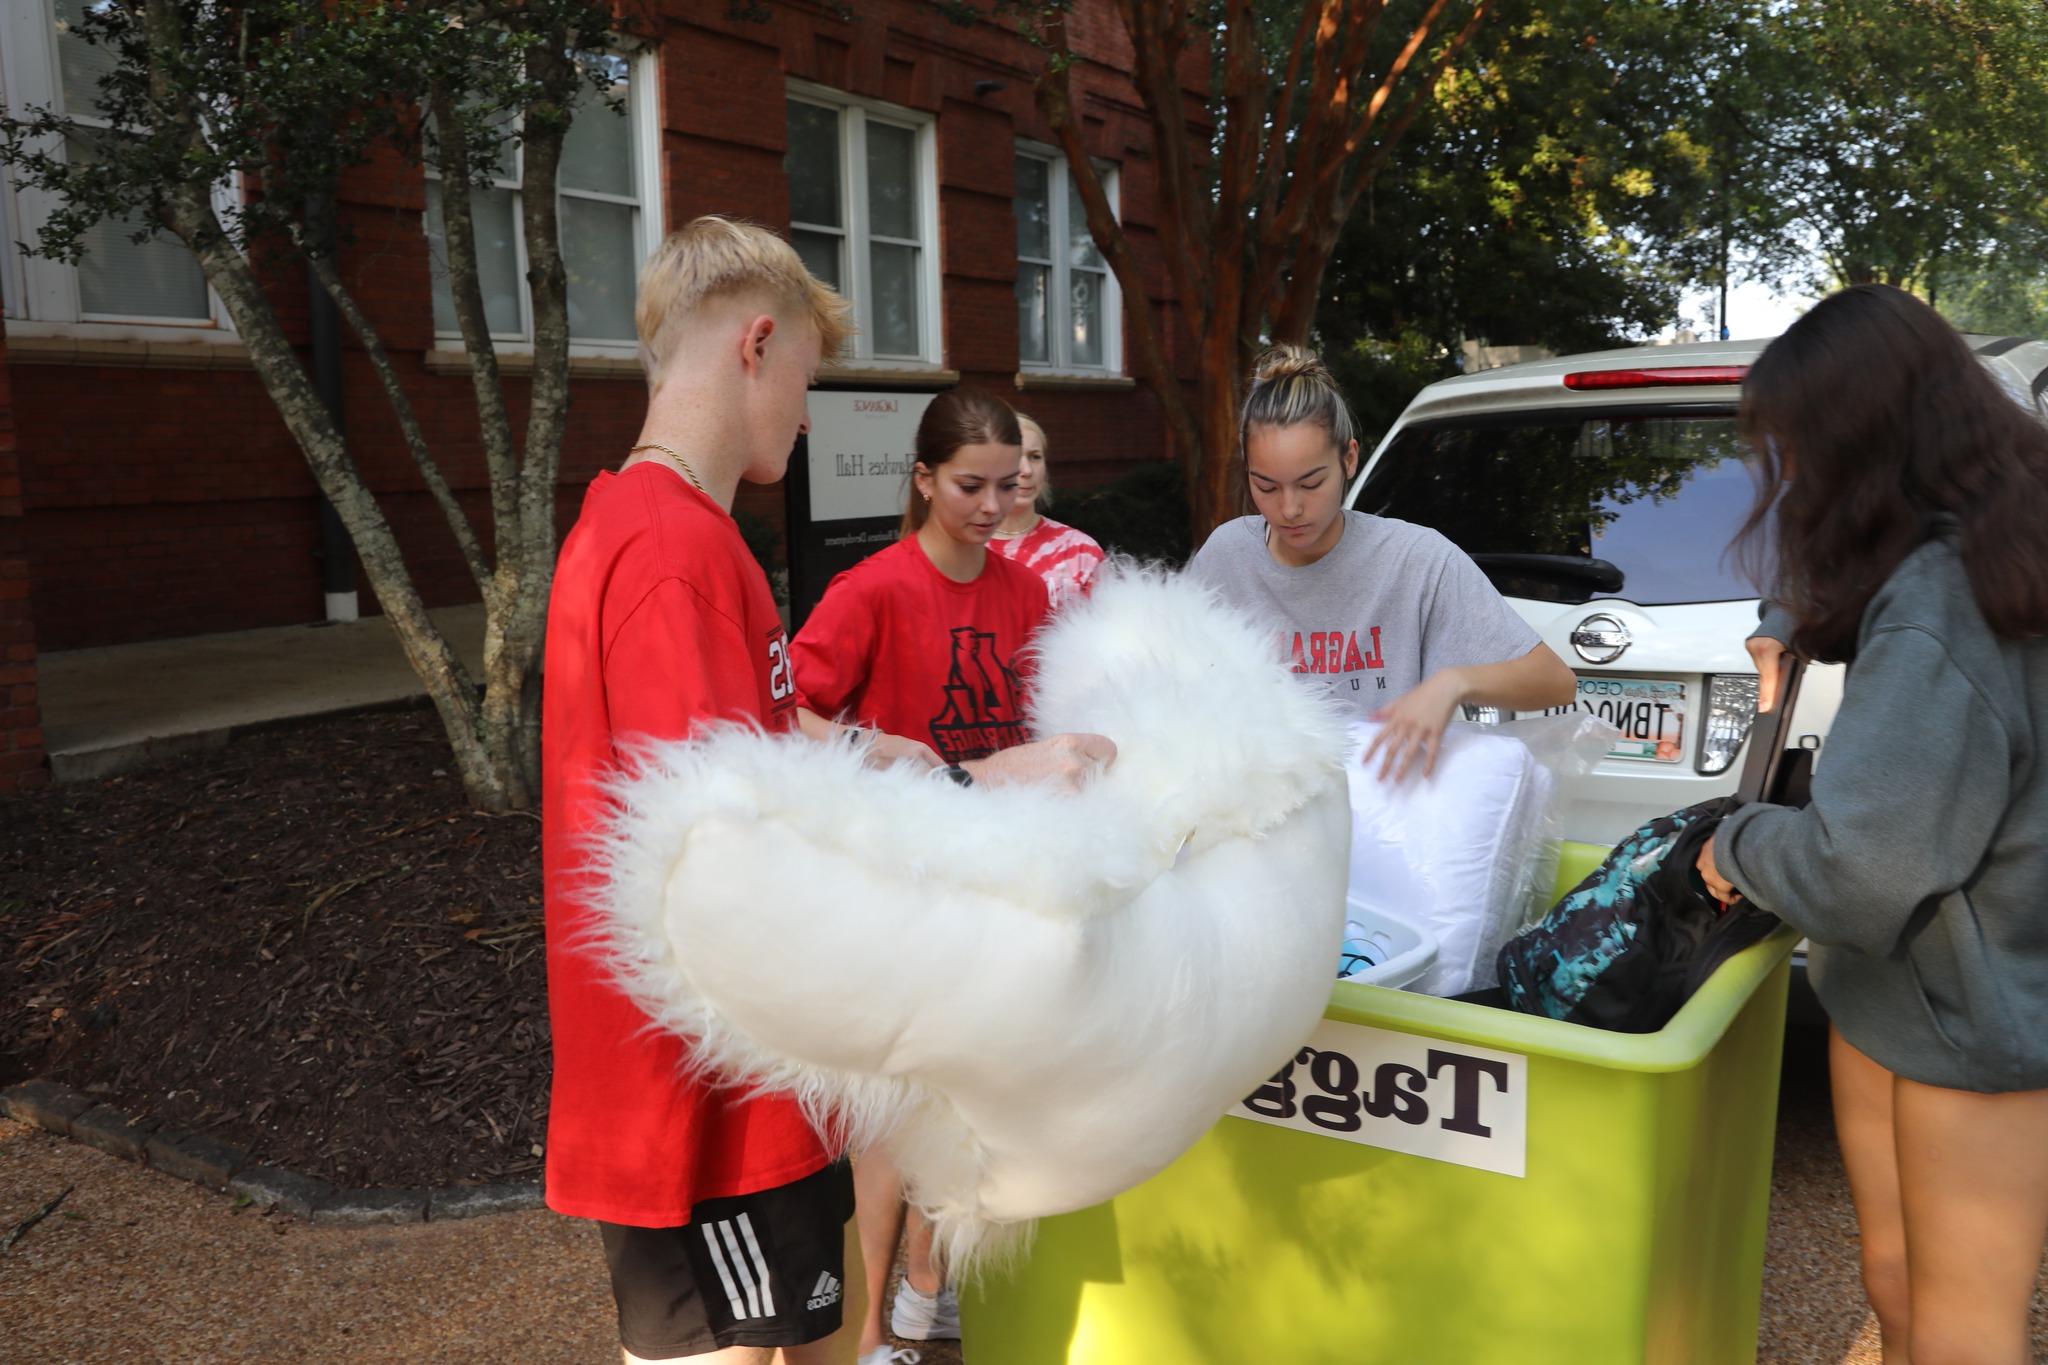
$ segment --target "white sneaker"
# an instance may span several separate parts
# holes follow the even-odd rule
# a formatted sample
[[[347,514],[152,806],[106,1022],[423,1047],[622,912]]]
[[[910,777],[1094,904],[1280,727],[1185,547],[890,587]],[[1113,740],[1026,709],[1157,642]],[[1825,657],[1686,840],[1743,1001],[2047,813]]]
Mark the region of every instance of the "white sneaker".
[[[927,1295],[915,1289],[906,1278],[899,1283],[890,1316],[890,1328],[892,1336],[910,1340],[960,1339],[961,1329],[957,1297],[951,1288],[941,1285],[936,1295]]]
[[[885,1344],[858,1356],[857,1365],[920,1365],[921,1354],[915,1350],[907,1348],[895,1349]]]

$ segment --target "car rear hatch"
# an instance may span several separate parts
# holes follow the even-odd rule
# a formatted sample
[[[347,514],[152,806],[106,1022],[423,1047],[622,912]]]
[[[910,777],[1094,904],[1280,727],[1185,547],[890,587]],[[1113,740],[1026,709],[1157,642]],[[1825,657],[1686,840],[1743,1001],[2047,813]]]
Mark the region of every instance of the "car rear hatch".
[[[1733,783],[1735,761],[1754,714],[1755,677],[1741,640],[1755,619],[1756,589],[1727,551],[1755,496],[1729,390],[1697,399],[1683,388],[1659,390],[1652,402],[1575,404],[1562,392],[1547,406],[1440,417],[1407,425],[1379,452],[1352,505],[1359,510],[1433,526],[1463,548],[1580,679],[1576,706],[1613,721],[1623,734],[1601,771],[1607,796],[1669,810]]]

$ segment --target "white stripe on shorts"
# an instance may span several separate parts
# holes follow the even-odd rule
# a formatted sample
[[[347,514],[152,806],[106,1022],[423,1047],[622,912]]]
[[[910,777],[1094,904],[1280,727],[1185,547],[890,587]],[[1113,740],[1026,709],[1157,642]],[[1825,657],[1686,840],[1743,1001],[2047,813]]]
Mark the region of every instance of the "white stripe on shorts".
[[[773,1299],[769,1272],[755,1236],[748,1213],[742,1212],[737,1220],[749,1251],[757,1268],[763,1316],[773,1316],[776,1311]]]
[[[742,1316],[755,1317],[767,1316],[763,1310],[753,1271],[743,1254],[732,1223],[728,1221],[717,1224],[736,1278],[739,1282],[747,1304],[747,1312]]]
[[[702,1235],[709,1249],[720,1280],[728,1296],[733,1318],[737,1320],[744,1319],[749,1315],[737,1289],[720,1245],[715,1222],[701,1225]]]

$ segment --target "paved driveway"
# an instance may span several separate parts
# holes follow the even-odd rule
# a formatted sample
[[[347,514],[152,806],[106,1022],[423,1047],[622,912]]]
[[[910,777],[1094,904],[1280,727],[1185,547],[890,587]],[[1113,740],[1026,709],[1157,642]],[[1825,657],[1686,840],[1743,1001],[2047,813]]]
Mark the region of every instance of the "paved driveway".
[[[57,1212],[27,1232],[0,1262],[0,1327],[11,1359],[43,1361],[421,1359],[599,1363],[615,1360],[610,1300],[592,1229],[543,1212],[389,1229],[315,1227],[234,1207],[230,1199],[0,1119],[0,1238],[69,1184],[76,1187]],[[1794,1059],[1782,1108],[1759,1359],[1789,1365],[1879,1365],[1876,1336],[1856,1285],[1854,1220],[1832,1138],[1820,1076]],[[2048,1360],[2048,1303],[2036,1296],[2036,1353]],[[926,1353],[933,1365],[958,1358],[947,1351]]]

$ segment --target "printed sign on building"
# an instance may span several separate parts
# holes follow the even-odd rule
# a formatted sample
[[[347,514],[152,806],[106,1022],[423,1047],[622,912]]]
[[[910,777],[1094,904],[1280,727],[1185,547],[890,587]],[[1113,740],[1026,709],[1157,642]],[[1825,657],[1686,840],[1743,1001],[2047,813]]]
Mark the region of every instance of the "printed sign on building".
[[[1527,1126],[1526,1057],[1478,1047],[1324,1019],[1311,1039],[1280,1071],[1228,1113],[1237,1117],[1516,1177],[1525,1176]]]
[[[785,484],[792,628],[799,628],[833,576],[896,541],[914,457],[915,432],[935,392],[823,390],[809,393],[810,433],[799,440]]]
[[[909,483],[917,426],[933,393],[813,392],[809,397],[811,429],[807,447],[811,521],[825,522],[872,518],[895,518],[901,515]]]

